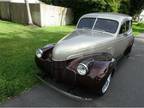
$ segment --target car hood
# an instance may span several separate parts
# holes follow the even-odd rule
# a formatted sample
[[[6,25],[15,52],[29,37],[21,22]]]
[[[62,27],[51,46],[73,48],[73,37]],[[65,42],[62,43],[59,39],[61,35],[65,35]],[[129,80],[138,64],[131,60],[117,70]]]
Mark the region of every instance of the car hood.
[[[106,41],[110,41],[115,37],[110,34],[96,31],[92,31],[88,30],[86,31],[82,30],[78,30],[73,32],[72,33],[61,40],[56,44],[54,48],[52,53],[53,59],[53,60],[58,61],[62,61],[72,59],[83,56],[84,55],[90,54],[92,53],[96,53],[98,51],[99,47],[102,47]]]

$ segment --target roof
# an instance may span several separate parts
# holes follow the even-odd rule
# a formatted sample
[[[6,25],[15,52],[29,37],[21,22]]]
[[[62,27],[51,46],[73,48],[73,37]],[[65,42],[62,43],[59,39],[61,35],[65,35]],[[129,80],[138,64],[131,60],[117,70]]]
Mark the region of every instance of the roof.
[[[132,20],[132,17],[124,14],[116,13],[90,13],[88,14],[87,14],[83,16],[82,17],[82,18],[87,17],[100,18],[110,19],[119,21],[123,21],[125,19]]]

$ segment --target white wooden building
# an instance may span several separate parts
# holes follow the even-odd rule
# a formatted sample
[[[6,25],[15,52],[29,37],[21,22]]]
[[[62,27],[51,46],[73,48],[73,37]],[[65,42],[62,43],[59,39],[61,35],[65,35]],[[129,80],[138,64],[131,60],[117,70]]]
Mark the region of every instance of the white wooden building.
[[[144,22],[144,10],[143,10],[140,15],[140,21]]]
[[[71,24],[73,20],[73,13],[71,9],[63,7],[48,5],[37,0],[27,0],[30,4],[30,9],[33,22],[35,24],[42,27],[47,26],[60,26],[64,25]],[[27,24],[28,20],[27,20],[28,18],[25,4],[25,0],[0,0],[0,19],[4,19],[19,23],[26,24]]]
[[[1,1],[7,1],[15,3],[25,3],[25,1],[23,0],[0,0]],[[39,3],[39,0],[26,0],[30,3]]]

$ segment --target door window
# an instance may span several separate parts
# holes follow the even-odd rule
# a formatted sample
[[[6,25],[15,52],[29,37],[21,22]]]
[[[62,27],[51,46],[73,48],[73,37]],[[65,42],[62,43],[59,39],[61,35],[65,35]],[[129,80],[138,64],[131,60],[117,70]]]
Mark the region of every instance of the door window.
[[[119,34],[122,34],[126,32],[126,23],[124,23],[121,27]]]
[[[131,22],[130,21],[126,21],[121,27],[119,34],[122,34],[130,30]]]
[[[126,32],[129,31],[130,27],[130,21],[126,21]]]

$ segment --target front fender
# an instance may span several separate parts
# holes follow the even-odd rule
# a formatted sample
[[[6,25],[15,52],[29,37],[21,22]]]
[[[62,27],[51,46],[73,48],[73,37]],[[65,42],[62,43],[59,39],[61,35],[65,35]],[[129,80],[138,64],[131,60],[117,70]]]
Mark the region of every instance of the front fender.
[[[35,57],[37,58],[35,59],[38,66],[39,67],[43,70],[42,73],[45,77],[47,76],[56,79],[57,81],[61,81],[65,83],[75,84],[84,87],[89,88],[93,88],[97,90],[101,87],[101,83],[102,84],[104,80],[103,79],[108,75],[110,71],[109,70],[111,66],[114,66],[110,63],[112,63],[112,57],[109,55],[111,54],[101,53],[93,54],[81,57],[82,58],[77,58],[72,60],[64,61],[53,61],[49,56],[47,59],[39,58]],[[91,65],[89,65],[89,71],[87,75],[83,76],[79,75],[77,71],[77,67],[81,62],[86,63],[90,62]],[[50,51],[52,51],[52,47],[49,49],[46,50],[49,51],[49,53],[47,53],[47,57],[48,56],[51,54]]]
[[[56,44],[49,44],[40,49],[43,51],[42,57],[43,59],[52,58],[52,51],[55,45]]]
[[[77,73],[77,67],[79,64],[80,63],[84,63],[88,65],[89,71],[87,75],[86,76],[93,80],[96,79],[100,80],[102,79],[109,74],[112,68],[114,68],[115,65],[113,64],[115,64],[113,60],[112,55],[107,53],[96,53],[98,54],[93,54],[79,58],[78,58],[74,60],[68,65],[67,69],[68,69],[76,73]]]

